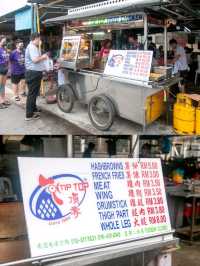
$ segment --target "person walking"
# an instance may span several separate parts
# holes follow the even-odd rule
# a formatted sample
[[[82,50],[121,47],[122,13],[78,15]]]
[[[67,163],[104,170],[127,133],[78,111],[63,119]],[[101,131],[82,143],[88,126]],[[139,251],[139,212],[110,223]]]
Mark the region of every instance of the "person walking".
[[[20,101],[19,92],[20,94],[20,88],[23,95],[25,92],[25,85],[26,87],[25,78],[25,56],[24,45],[22,40],[17,40],[16,43],[16,49],[12,51],[10,55],[11,75],[11,79],[13,91],[14,93],[15,101]]]
[[[28,86],[28,93],[26,105],[26,116],[25,121],[29,121],[41,118],[40,117],[36,104],[37,97],[39,94],[41,83],[43,71],[45,70],[45,66],[44,61],[48,59],[48,55],[46,54],[41,55],[40,49],[41,41],[40,34],[34,32],[31,36],[31,40],[25,51],[25,61],[26,75],[25,73],[26,82]]]
[[[1,37],[0,35],[0,109],[4,109],[8,107],[10,104],[10,102],[6,100],[5,95],[5,88],[7,79],[8,67],[9,59],[9,55],[6,48],[6,37],[2,35]]]

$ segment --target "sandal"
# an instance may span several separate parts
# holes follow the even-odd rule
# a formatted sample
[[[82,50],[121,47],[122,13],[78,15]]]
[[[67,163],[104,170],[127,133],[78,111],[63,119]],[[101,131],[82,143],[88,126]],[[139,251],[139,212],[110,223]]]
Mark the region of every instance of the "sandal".
[[[16,96],[15,99],[15,101],[20,101],[20,97],[18,96]]]
[[[0,109],[5,109],[9,107],[7,106],[3,103],[0,104]]]
[[[2,103],[6,106],[10,106],[12,104],[8,101],[4,101],[6,102]]]

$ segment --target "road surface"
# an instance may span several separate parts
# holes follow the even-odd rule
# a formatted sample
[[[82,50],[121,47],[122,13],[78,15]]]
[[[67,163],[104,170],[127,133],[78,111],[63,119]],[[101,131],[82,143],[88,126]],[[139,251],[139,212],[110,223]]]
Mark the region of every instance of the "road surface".
[[[41,119],[34,121],[25,121],[25,111],[22,107],[12,104],[9,108],[0,110],[0,134],[3,135],[57,135],[78,134],[76,135],[83,134],[87,134],[87,132],[82,130],[68,122],[62,120],[55,116],[44,113],[41,114]]]

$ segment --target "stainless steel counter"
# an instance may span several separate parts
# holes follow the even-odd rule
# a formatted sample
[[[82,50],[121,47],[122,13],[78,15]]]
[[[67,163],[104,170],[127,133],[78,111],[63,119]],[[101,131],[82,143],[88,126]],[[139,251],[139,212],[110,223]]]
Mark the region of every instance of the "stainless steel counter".
[[[155,236],[151,238],[148,238],[148,243],[146,242],[147,240],[135,240],[120,244],[112,245],[102,248],[98,248],[91,250],[86,251],[69,253],[69,252],[47,256],[39,258],[32,258],[11,263],[1,264],[1,266],[27,265],[29,263],[33,263],[38,265],[59,266],[82,266],[94,264],[128,256],[133,256],[134,266],[142,266],[141,260],[138,265],[136,262],[138,253],[143,258],[145,262],[152,259],[155,256],[159,254],[161,250],[165,249],[170,246],[175,246],[179,243],[178,239],[172,236],[173,232],[169,232],[168,234],[164,234],[159,236]]]

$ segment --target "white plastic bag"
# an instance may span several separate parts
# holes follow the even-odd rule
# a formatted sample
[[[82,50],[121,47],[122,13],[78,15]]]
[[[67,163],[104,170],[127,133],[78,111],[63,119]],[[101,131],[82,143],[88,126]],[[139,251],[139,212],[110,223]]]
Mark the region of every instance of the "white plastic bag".
[[[59,69],[61,70],[58,70],[58,82],[59,86],[64,85],[68,82],[68,74],[67,70],[63,69]]]
[[[53,60],[49,58],[45,60],[44,63],[45,71],[48,72],[53,71]]]

